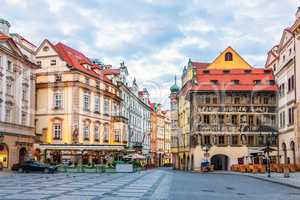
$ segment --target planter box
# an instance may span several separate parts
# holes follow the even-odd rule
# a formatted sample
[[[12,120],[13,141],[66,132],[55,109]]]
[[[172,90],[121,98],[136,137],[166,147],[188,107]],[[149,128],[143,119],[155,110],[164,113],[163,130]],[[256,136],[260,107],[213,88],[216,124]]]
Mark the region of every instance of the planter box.
[[[133,165],[131,164],[117,164],[116,167],[116,172],[123,173],[129,173],[134,171],[133,169]]]

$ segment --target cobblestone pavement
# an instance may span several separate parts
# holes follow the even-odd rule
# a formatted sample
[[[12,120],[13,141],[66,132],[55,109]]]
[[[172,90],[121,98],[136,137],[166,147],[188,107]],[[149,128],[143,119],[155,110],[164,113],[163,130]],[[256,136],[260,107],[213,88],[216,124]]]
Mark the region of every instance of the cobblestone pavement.
[[[256,199],[269,199],[267,200],[287,199],[300,199],[300,190],[243,176],[215,174],[202,174],[172,171],[173,170],[157,169],[142,172],[126,174],[66,174],[62,173],[52,174],[36,174],[0,173],[0,200],[32,200],[36,199],[77,200],[93,200],[102,199],[123,200],[139,199],[148,200],[156,199],[161,200],[174,199],[185,200],[202,199],[206,200],[213,199]]]

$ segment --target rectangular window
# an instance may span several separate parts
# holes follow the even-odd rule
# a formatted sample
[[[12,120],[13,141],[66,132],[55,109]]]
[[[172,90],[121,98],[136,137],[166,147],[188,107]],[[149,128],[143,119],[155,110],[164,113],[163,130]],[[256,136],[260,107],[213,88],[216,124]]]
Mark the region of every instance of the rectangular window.
[[[265,104],[269,104],[269,98],[268,97],[264,97],[263,100],[264,105]]]
[[[232,145],[238,145],[239,143],[238,139],[238,135],[232,135]]]
[[[12,72],[12,63],[9,59],[7,62],[7,71]]]
[[[27,125],[27,113],[26,112],[22,112],[21,121],[22,126],[23,125]]]
[[[210,119],[209,115],[204,115],[203,117],[205,125],[206,124],[210,124]]]
[[[95,112],[98,112],[99,114],[100,110],[100,99],[97,95],[95,98]]]
[[[84,94],[83,101],[83,110],[86,111],[90,111],[90,96],[88,94]]]
[[[218,144],[221,145],[225,145],[225,137],[226,136],[222,135],[218,137]]]
[[[205,135],[204,138],[204,143],[205,145],[209,145],[210,143],[210,136],[209,135]]]
[[[115,139],[114,137],[115,142],[120,142],[120,134],[121,136],[120,131],[121,130],[117,129],[115,131]]]
[[[253,115],[249,115],[248,118],[248,125],[253,126],[254,124],[254,116]]]
[[[50,63],[51,66],[55,66],[56,64],[56,60],[51,60]]]
[[[11,109],[8,105],[5,110],[5,121],[7,122],[11,122]]]
[[[54,124],[53,125],[53,138],[56,139],[61,139],[62,127],[60,123],[56,123]]]
[[[62,107],[62,93],[54,93],[54,109],[61,109]]]
[[[289,118],[288,119],[289,125],[293,125],[294,123],[294,108],[289,108],[288,110],[288,114]]]
[[[6,92],[8,95],[12,95],[13,94],[12,83],[11,81],[7,80],[6,87]]]
[[[234,104],[240,104],[240,98],[239,97],[235,97],[234,100]]]
[[[104,99],[104,114],[105,114],[109,115],[110,109],[110,104],[108,99]]]
[[[248,135],[248,146],[254,146],[254,136],[252,135]]]
[[[94,130],[94,139],[95,141],[99,141],[100,137],[100,135],[99,126],[97,125],[95,125]]]
[[[23,86],[22,93],[22,100],[27,100],[27,87]]]
[[[103,138],[104,142],[109,142],[109,128],[106,124],[104,127],[104,133]]]
[[[237,115],[232,115],[231,118],[231,123],[235,125],[237,125],[238,120],[237,119]]]
[[[220,124],[224,124],[224,115],[219,115],[218,118],[219,118],[219,122]]]
[[[259,135],[258,138],[258,145],[260,146],[264,146],[264,136],[263,135]]]
[[[84,125],[83,130],[83,134],[84,140],[89,140],[89,125]]]
[[[206,97],[205,100],[206,104],[210,104],[210,97]]]

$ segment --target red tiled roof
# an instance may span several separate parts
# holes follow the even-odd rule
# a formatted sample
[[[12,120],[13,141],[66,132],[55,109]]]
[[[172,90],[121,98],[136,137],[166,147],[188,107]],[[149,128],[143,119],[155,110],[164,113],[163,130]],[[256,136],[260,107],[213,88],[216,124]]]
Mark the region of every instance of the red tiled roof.
[[[223,70],[215,69],[211,70],[203,69],[196,69],[196,75],[197,85],[192,86],[191,91],[251,91],[277,91],[277,87],[275,84],[274,76],[271,70],[265,69],[251,68],[253,69],[247,70],[236,69],[230,70]],[[258,85],[254,82],[259,79],[260,83]],[[238,80],[239,82],[234,84],[233,81]],[[270,82],[271,81],[274,83],[270,84]]]
[[[197,68],[207,68],[208,67],[210,63],[200,62],[194,62],[193,60],[192,65],[193,66]]]
[[[104,75],[119,75],[120,73],[120,69],[104,69],[103,72]]]
[[[96,73],[93,69],[97,68],[100,69],[101,69],[101,67],[91,62],[85,55],[78,51],[60,42],[54,46],[56,50],[62,59],[72,68],[80,71],[100,79],[105,81],[107,82],[111,82],[104,74]],[[91,69],[88,69],[84,66],[85,64],[90,65]]]

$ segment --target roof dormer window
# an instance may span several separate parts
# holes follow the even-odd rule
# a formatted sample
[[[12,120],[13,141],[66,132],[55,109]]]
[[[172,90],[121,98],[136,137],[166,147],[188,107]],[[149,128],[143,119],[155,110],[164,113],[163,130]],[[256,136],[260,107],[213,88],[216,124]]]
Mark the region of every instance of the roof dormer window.
[[[223,70],[224,75],[225,74],[229,74],[230,72],[230,70]]]
[[[218,84],[218,80],[210,80],[211,83],[215,85],[217,85]]]
[[[204,75],[205,74],[209,74],[209,70],[203,70]]]
[[[233,60],[233,56],[231,52],[227,52],[225,55],[225,61],[232,61]]]
[[[233,85],[237,85],[241,82],[238,80],[233,80],[231,81]]]
[[[251,70],[247,69],[248,70],[244,70],[245,74],[250,74],[251,72]]]
[[[254,80],[254,84],[256,85],[260,85],[261,84],[261,80]]]

